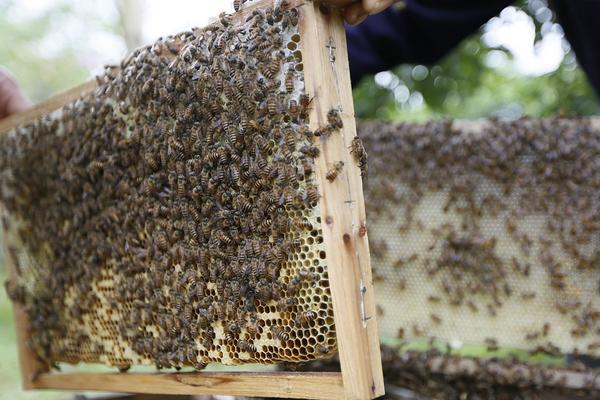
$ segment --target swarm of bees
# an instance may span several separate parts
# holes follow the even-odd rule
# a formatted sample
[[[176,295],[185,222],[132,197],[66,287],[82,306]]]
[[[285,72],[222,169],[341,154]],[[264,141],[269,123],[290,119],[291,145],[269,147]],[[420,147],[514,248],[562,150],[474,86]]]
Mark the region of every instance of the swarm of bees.
[[[58,362],[102,362],[127,370],[131,365],[153,364],[160,368],[203,367],[212,362],[230,364],[312,360],[334,354],[336,345],[318,201],[320,196],[314,171],[319,149],[308,126],[310,98],[304,90],[298,26],[298,10],[282,4],[273,9],[255,9],[245,15],[222,15],[214,25],[160,40],[131,54],[119,66],[109,66],[98,80],[98,90],[55,113],[19,128],[0,139],[0,199],[6,211],[3,220],[12,259],[18,273],[17,280],[8,282],[7,289],[12,299],[25,305],[30,317],[30,344],[40,359],[50,366]],[[244,1],[235,1],[238,9]]]
[[[600,386],[594,371],[581,372],[581,360],[575,360],[566,366],[552,368],[542,364],[525,363],[514,358],[499,358],[479,359],[456,356],[439,349],[425,351],[401,350],[390,346],[382,345],[382,360],[386,389],[386,398],[395,399],[417,398],[446,399],[512,399],[535,400],[551,398],[578,399],[594,399],[600,397]],[[302,367],[302,371],[339,371],[339,363],[336,357],[330,360],[314,361]],[[582,380],[575,385],[573,381],[569,382],[569,377],[575,373],[582,373]]]
[[[359,134],[370,156],[369,179],[365,181],[365,200],[377,300],[383,313],[379,326],[384,336],[394,336],[401,328],[405,334],[402,340],[421,340],[434,337],[491,347],[512,347],[534,352],[600,355],[600,174],[600,130],[584,119],[556,118],[547,120],[525,119],[509,122],[487,121],[475,132],[450,121],[419,124],[364,123],[359,125]],[[355,156],[362,154],[361,146],[353,143],[352,151]],[[494,340],[495,345],[490,346],[485,339]]]

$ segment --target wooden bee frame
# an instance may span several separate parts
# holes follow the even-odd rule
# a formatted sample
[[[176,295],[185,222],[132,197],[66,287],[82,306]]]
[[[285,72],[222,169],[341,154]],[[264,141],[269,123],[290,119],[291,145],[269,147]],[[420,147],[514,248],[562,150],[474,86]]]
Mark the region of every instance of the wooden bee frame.
[[[29,389],[96,390],[132,393],[247,396],[334,399],[370,399],[384,395],[383,378],[365,218],[365,212],[360,172],[359,168],[344,168],[333,183],[326,179],[327,170],[334,162],[342,161],[347,165],[355,164],[349,151],[350,144],[356,133],[345,36],[342,20],[338,13],[321,9],[318,3],[302,0],[287,1],[300,10],[300,31],[303,48],[305,85],[308,94],[314,96],[310,118],[311,130],[326,124],[328,110],[339,109],[344,125],[340,135],[319,138],[322,151],[316,162],[316,174],[322,193],[320,204],[322,214],[324,242],[326,246],[329,277],[336,329],[341,372],[333,373],[273,372],[256,373],[242,372],[138,373],[38,373],[40,366],[28,345],[28,316],[20,305],[14,306],[23,388]],[[75,100],[83,93],[93,91],[96,83],[90,82],[55,97],[21,114],[10,117],[0,123],[0,133],[5,133],[16,126],[53,111]],[[232,18],[245,18],[253,9],[272,5],[273,0],[262,0],[247,6]],[[9,265],[9,273],[15,273],[14,265]]]

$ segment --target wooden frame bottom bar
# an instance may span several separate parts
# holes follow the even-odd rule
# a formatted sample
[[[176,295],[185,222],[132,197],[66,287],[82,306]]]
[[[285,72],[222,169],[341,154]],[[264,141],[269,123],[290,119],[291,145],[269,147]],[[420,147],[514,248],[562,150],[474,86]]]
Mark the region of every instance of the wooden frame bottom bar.
[[[341,399],[345,397],[341,373],[335,372],[302,373],[286,372],[270,372],[266,373],[244,372],[191,372],[187,373],[42,373],[31,384],[31,389],[52,389],[82,391],[93,391],[97,390],[116,392],[152,394],[220,395],[263,397],[284,397],[303,399]]]

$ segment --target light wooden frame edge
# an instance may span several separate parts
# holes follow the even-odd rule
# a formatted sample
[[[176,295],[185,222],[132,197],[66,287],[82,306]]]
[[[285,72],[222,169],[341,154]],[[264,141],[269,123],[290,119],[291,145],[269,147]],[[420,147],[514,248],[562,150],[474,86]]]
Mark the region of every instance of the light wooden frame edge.
[[[313,98],[310,120],[312,130],[326,124],[328,111],[335,109],[340,111],[344,125],[343,129],[327,138],[320,138],[321,155],[317,159],[317,179],[322,192],[320,202],[331,292],[341,368],[341,372],[314,373],[300,372],[200,372],[178,373],[37,373],[41,366],[27,345],[27,315],[20,305],[14,306],[23,388],[28,389],[96,390],[136,393],[209,395],[213,394],[247,396],[328,399],[371,399],[384,395],[384,387],[365,218],[365,212],[360,173],[349,152],[349,145],[356,133],[345,34],[342,19],[336,11],[323,12],[318,3],[306,0],[287,0],[288,6],[301,7],[300,28],[306,90]],[[0,122],[0,134],[78,99],[82,94],[95,90],[96,82],[88,82],[39,104],[26,112],[10,117]],[[334,183],[324,179],[328,169],[335,161],[343,161],[346,166]],[[234,18],[244,18],[256,8],[270,6],[275,0],[259,0],[235,15]],[[15,273],[14,266],[9,265],[9,273]]]

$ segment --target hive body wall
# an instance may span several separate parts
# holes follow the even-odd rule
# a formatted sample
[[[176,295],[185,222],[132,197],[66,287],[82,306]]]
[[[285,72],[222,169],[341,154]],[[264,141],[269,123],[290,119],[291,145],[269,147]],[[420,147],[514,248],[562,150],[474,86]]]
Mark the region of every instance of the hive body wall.
[[[600,131],[586,120],[557,118],[552,120],[526,119],[507,123],[490,121],[482,125],[437,122],[422,125],[369,123],[361,124],[359,131],[369,155],[369,178],[366,183],[365,193],[380,329],[384,338],[398,339],[402,342],[428,342],[431,338],[455,345],[482,345],[491,350],[502,347],[554,354],[571,353],[598,355],[600,350],[599,221],[600,159]]]
[[[8,251],[18,275],[6,285],[12,299],[27,306],[31,324],[30,343],[38,357],[49,365],[58,362],[99,362],[125,369],[137,364],[153,364],[160,368],[192,366],[200,370],[210,363],[236,364],[306,361],[331,355],[337,349],[320,216],[314,159],[319,153],[308,127],[309,100],[303,85],[301,41],[297,23],[302,16],[297,8],[257,9],[245,17],[222,15],[215,25],[166,38],[133,53],[118,66],[108,67],[96,91],[68,106],[2,137],[2,199]]]

